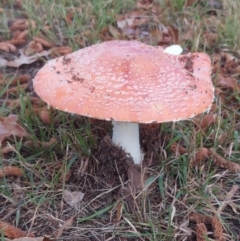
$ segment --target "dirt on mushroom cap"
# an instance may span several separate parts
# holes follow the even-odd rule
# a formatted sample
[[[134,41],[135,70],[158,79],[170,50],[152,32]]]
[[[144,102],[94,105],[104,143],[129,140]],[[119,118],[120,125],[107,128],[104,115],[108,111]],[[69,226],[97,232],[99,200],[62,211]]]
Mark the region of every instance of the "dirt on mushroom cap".
[[[116,41],[102,42],[59,58],[49,61],[38,73],[33,81],[35,90],[40,97],[50,105],[58,109],[95,118],[101,119],[136,122],[143,123],[175,121],[190,118],[199,113],[206,111],[212,104],[214,93],[214,89],[210,78],[211,68],[211,64],[209,56],[203,53],[196,53],[178,56],[175,56],[164,53],[162,49],[154,47],[135,41]]]

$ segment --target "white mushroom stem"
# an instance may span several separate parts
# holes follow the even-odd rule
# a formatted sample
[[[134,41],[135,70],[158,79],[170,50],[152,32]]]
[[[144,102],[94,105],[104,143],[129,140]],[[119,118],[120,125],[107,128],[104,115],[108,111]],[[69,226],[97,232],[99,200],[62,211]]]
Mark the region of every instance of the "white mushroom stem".
[[[125,152],[130,154],[135,164],[140,164],[142,160],[141,149],[140,151],[139,131],[139,125],[138,123],[120,122],[116,121],[112,121],[113,127],[113,134],[112,139],[113,143],[122,147],[125,151]]]

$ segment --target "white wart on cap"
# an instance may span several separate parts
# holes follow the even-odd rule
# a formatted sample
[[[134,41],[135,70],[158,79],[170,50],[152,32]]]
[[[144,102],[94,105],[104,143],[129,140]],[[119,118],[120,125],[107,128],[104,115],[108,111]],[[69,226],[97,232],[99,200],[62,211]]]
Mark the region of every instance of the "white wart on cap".
[[[210,76],[211,68],[211,64],[209,56],[204,53],[196,53],[184,55],[171,55],[166,53],[162,50],[136,41],[111,41],[94,45],[56,59],[49,61],[38,73],[33,82],[35,90],[40,97],[50,105],[61,110],[82,115],[100,119],[139,123],[163,122],[174,121],[190,118],[209,109],[213,101],[214,91]]]

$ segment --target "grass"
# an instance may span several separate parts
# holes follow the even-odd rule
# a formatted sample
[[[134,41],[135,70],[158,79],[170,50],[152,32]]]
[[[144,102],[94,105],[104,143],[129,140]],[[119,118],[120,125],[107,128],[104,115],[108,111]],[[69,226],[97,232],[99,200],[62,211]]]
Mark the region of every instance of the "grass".
[[[122,150],[111,145],[108,137],[111,133],[111,125],[103,121],[98,121],[50,109],[50,122],[45,122],[36,110],[46,106],[42,103],[36,103],[30,98],[35,97],[31,81],[37,71],[52,56],[48,56],[28,66],[24,65],[19,68],[0,68],[2,78],[10,81],[0,86],[1,103],[0,114],[4,117],[12,113],[18,115],[19,122],[28,132],[29,136],[21,138],[11,136],[4,140],[2,146],[11,145],[12,151],[1,155],[0,166],[19,166],[24,172],[23,177],[5,177],[0,180],[0,221],[8,222],[24,230],[29,230],[39,237],[47,236],[61,240],[186,240],[191,241],[196,240],[196,221],[190,218],[194,212],[208,217],[216,216],[222,225],[225,240],[239,240],[239,226],[240,194],[239,189],[230,200],[230,204],[218,211],[234,185],[240,185],[239,174],[218,166],[211,155],[205,162],[194,164],[198,151],[203,147],[213,148],[220,156],[239,164],[239,93],[230,88],[220,86],[221,94],[217,94],[214,102],[215,108],[209,112],[217,116],[217,120],[201,128],[197,127],[204,121],[204,114],[192,120],[173,123],[164,123],[152,129],[142,125],[141,130],[142,149],[146,152],[143,167],[148,176],[145,187],[136,193],[131,193],[126,187],[128,167],[126,163],[129,159]],[[61,46],[67,46],[75,50],[103,41],[114,39],[114,33],[122,39],[137,39],[150,44],[161,42],[165,45],[179,43],[187,51],[205,51],[213,58],[216,53],[226,54],[225,45],[229,53],[238,53],[239,47],[238,14],[240,10],[240,4],[229,0],[225,1],[219,9],[202,2],[187,5],[185,1],[154,1],[153,8],[136,8],[137,1],[130,0],[122,1],[107,0],[75,1],[46,1],[42,0],[26,1],[0,0],[0,8],[4,9],[0,15],[0,41],[10,40],[13,34],[8,28],[16,18],[26,18],[35,22],[35,27],[28,27],[27,43],[40,34],[51,43]],[[136,9],[136,24],[123,34],[116,26],[120,16],[125,20]],[[83,199],[75,206],[71,207],[63,199],[64,190],[84,193]],[[19,82],[17,92],[5,93],[10,89],[14,76],[27,74],[31,77],[25,90]],[[216,86],[218,76],[232,77],[239,81],[239,74],[227,71],[221,66],[219,72],[214,70],[212,77]],[[168,41],[164,40],[156,34],[156,26],[168,28]],[[208,229],[208,235],[205,240],[224,240],[213,236],[214,227],[205,222]],[[17,53],[7,53],[1,50],[0,57],[11,58]],[[9,105],[11,101],[19,99],[19,105]],[[209,33],[214,34],[214,42],[211,42]],[[73,222],[67,227],[66,222],[72,218]],[[176,142],[178,146],[176,150],[171,149]],[[139,24],[146,15],[148,20]],[[186,149],[184,153],[179,152],[181,147]],[[66,179],[70,170],[70,180]],[[58,227],[63,225],[63,231]]]

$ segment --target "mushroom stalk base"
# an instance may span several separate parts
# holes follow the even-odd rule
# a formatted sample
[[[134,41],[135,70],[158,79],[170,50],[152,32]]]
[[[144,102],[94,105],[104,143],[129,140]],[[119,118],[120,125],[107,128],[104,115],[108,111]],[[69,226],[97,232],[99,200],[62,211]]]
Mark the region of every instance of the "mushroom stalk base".
[[[142,159],[140,148],[139,135],[139,124],[137,123],[122,122],[112,121],[113,127],[113,134],[112,139],[113,143],[122,147],[125,151],[125,152],[130,154],[135,164],[140,164]]]

